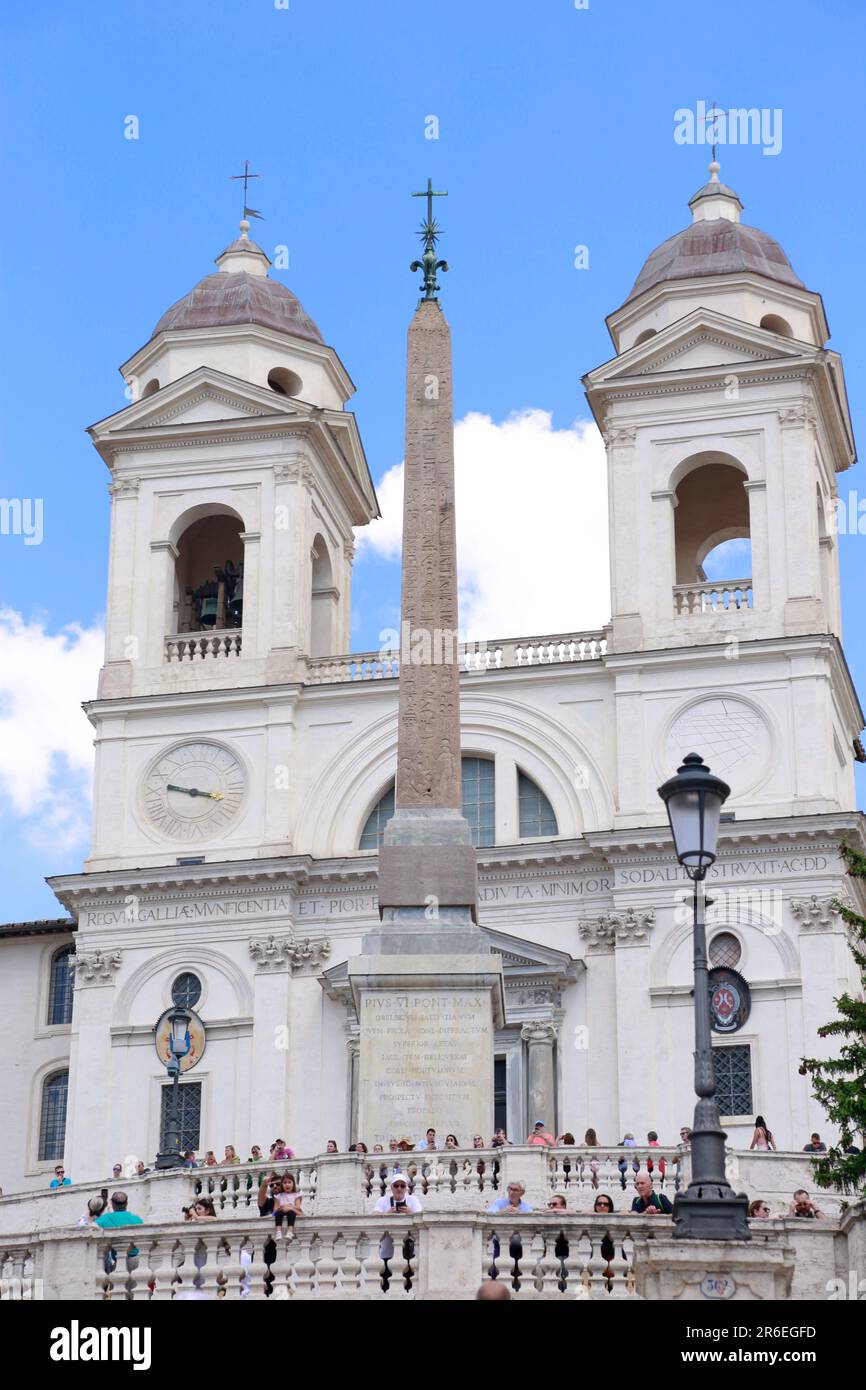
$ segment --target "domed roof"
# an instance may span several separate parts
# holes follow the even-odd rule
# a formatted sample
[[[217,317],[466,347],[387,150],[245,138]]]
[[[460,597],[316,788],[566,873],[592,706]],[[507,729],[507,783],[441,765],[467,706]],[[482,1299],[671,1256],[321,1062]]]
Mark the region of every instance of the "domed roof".
[[[219,270],[206,276],[162,315],[154,328],[152,338],[164,331],[198,328],[211,328],[240,324],[255,324],[316,343],[323,343],[322,335],[295,295],[279,281],[269,278],[267,271],[270,262],[265,253],[242,232],[242,236],[230,245],[216,260]]]
[[[803,289],[804,285],[794,271],[784,251],[777,241],[761,230],[741,223],[738,218],[742,205],[736,193],[718,180],[718,165],[712,164],[712,178],[690,200],[694,220],[691,225],[669,238],[654,250],[645,262],[626,301],[633,299],[655,285],[673,280],[745,272],[752,272],[771,280]]]

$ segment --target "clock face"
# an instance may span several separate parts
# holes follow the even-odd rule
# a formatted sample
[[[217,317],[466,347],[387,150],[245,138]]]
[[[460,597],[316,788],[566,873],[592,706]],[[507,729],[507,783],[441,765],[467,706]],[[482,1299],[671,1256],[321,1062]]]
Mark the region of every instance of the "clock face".
[[[229,750],[219,744],[201,741],[185,743],[171,749],[152,764],[145,778],[143,789],[144,806],[151,822],[164,836],[188,842],[210,839],[226,830],[240,810],[245,789],[245,776],[241,763]]]

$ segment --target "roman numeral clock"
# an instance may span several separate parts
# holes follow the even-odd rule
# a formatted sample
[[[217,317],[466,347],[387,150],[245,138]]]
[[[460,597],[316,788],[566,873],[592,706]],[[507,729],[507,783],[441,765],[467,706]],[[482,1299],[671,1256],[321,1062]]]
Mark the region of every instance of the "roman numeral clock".
[[[148,820],[163,836],[185,842],[204,841],[218,836],[228,829],[240,810],[246,790],[246,776],[240,761],[228,748],[215,742],[191,741],[179,745],[162,754],[150,765],[143,782],[143,802]]]

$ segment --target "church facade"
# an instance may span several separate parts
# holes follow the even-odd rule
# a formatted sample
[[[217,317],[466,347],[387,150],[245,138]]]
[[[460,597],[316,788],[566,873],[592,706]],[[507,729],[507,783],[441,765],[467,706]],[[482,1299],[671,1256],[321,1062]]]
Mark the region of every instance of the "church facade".
[[[693,750],[730,784],[718,860],[710,876],[710,957],[727,1004],[715,1013],[714,1051],[722,1121],[733,1145],[747,1145],[756,1113],[766,1115],[780,1149],[800,1149],[823,1118],[797,1068],[842,990],[855,986],[838,900],[866,911],[837,851],[842,840],[866,849],[853,783],[863,717],[843,654],[835,517],[836,476],[856,461],[841,361],[832,348],[821,298],[802,284],[776,241],[739,220],[743,205],[712,164],[710,181],[691,199],[691,224],[651,254],[624,304],[607,319],[615,355],[584,378],[587,400],[607,444],[612,615],[604,630],[494,639],[461,652],[462,801],[478,852],[479,922],[504,964],[505,1017],[495,1036],[494,1119],[519,1140],[539,1117],[556,1134],[593,1127],[604,1145],[654,1129],[665,1144],[692,1118],[692,908],[656,789]],[[20,1118],[0,1135],[0,1170],[6,1192],[44,1186],[59,1159],[75,1181],[104,1178],[130,1154],[152,1161],[163,1140],[169,1084],[159,1042],[173,1003],[195,1013],[181,1085],[184,1142],[199,1150],[267,1146],[279,1135],[300,1155],[369,1138],[357,1131],[359,1031],[347,970],[377,918],[377,851],[394,804],[400,652],[348,654],[354,531],[377,518],[377,500],[353,414],[348,371],[242,227],[211,273],[162,316],[149,340],[122,368],[133,402],[89,431],[109,472],[112,513],[105,663],[88,713],[97,746],[92,846],[81,873],[50,880],[65,917],[0,927],[4,1013],[23,1045],[4,1070],[8,1113]],[[708,578],[703,562],[728,541],[747,541],[748,572]]]

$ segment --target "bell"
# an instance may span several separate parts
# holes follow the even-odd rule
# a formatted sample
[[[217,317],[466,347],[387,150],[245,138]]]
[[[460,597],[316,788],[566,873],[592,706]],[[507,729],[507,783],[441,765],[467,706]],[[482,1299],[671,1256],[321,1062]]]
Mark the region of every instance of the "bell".
[[[216,595],[203,597],[201,603],[201,607],[199,620],[201,624],[211,626],[216,622],[218,601]]]

